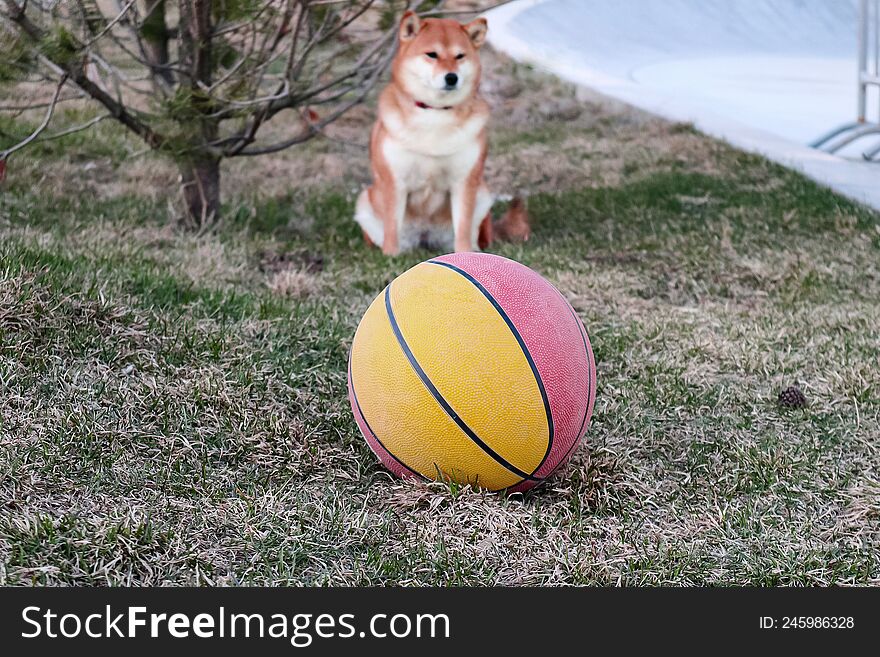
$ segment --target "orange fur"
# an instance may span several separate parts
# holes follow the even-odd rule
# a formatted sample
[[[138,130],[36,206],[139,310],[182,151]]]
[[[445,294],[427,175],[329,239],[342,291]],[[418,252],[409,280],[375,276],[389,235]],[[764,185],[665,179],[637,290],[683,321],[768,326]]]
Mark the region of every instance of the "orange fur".
[[[501,240],[513,242],[517,242],[528,241],[531,235],[531,231],[530,222],[523,199],[519,197],[515,197],[511,202],[507,211],[503,217],[494,224],[493,228],[495,237]]]

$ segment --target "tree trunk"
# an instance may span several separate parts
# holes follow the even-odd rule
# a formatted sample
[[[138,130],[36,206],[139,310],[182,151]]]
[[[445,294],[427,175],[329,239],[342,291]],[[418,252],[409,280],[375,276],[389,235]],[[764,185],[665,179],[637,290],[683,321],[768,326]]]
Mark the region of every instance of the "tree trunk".
[[[181,123],[181,127],[192,136],[191,147],[180,164],[184,200],[190,221],[198,228],[203,228],[217,220],[220,214],[220,159],[207,152],[207,146],[217,140],[219,131],[218,119],[211,117],[211,105],[204,90],[210,88],[212,76],[212,47],[213,29],[211,23],[212,2],[208,0],[179,0],[179,45],[180,87],[189,89],[189,105],[195,115],[193,119]]]
[[[184,160],[179,163],[182,191],[187,214],[187,221],[192,227],[200,229],[209,225],[216,221],[220,214],[220,159],[204,157],[203,158]]]

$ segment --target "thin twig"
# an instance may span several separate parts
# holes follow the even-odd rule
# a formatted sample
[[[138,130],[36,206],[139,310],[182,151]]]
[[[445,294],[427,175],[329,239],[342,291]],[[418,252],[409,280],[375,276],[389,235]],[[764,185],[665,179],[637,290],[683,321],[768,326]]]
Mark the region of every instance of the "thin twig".
[[[20,112],[48,107],[52,104],[52,101],[22,105],[0,105],[0,111],[16,112]],[[78,95],[66,96],[58,99],[56,104],[59,104],[73,100],[80,100],[88,97],[83,94]]]
[[[46,136],[39,138],[40,142],[53,140],[85,130],[113,116],[108,113],[94,117],[86,123]]]
[[[132,7],[137,0],[129,0],[128,4],[124,7],[116,17],[112,20],[99,32],[92,37],[85,45],[86,49],[90,47],[108,32],[117,24],[119,23]]]
[[[454,10],[438,9],[426,11],[421,15],[426,16],[456,15],[475,14],[482,14],[496,8],[509,4],[515,0],[503,0],[485,8],[466,10]]]
[[[57,86],[51,103],[41,124],[27,138],[15,145],[1,152],[0,153],[0,161],[6,161],[15,152],[23,148],[35,140],[46,128],[51,120],[62,89],[68,78],[68,76],[65,72],[62,76]]]

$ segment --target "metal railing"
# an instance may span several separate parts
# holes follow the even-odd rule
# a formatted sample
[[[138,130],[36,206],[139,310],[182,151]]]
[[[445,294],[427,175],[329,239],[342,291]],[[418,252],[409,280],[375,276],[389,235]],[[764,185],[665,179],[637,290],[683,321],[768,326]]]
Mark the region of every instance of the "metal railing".
[[[838,151],[845,146],[867,136],[880,135],[880,107],[876,119],[872,122],[867,116],[869,86],[873,86],[880,90],[880,0],[860,0],[858,35],[858,116],[856,121],[841,126],[824,135],[809,145],[815,148],[821,148],[830,153]],[[865,160],[880,161],[880,143],[863,152]]]

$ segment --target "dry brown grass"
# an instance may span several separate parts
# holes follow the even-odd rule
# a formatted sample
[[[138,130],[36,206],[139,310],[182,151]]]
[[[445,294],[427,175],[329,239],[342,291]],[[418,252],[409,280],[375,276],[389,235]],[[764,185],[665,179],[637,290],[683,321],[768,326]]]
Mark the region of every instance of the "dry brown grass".
[[[880,223],[875,215],[758,158],[743,155],[692,131],[589,96],[489,53],[486,92],[496,111],[489,179],[498,192],[527,191],[536,231],[527,245],[499,245],[500,253],[527,263],[555,282],[586,321],[597,356],[599,396],[588,440],[567,469],[530,495],[503,497],[465,488],[400,482],[381,468],[358,434],[345,397],[345,360],[352,333],[363,310],[387,281],[428,253],[389,260],[365,248],[350,218],[354,194],[367,175],[363,148],[373,109],[365,106],[306,148],[226,167],[228,219],[216,232],[196,237],[175,227],[174,170],[153,156],[121,157],[134,143],[104,125],[93,141],[18,159],[0,201],[0,578],[2,584],[756,584],[879,584],[880,523],[880,350],[876,329],[880,324]],[[786,412],[775,405],[777,390],[796,381],[806,391],[808,409]]]

